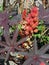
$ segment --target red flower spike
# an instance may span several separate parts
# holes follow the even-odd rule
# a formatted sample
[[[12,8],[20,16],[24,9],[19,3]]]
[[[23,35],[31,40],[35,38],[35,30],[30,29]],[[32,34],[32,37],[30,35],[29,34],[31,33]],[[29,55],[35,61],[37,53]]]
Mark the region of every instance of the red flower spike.
[[[37,7],[33,7],[31,11],[27,16],[27,18],[24,13],[24,17],[27,23],[25,27],[25,34],[27,35],[31,33],[32,33],[32,31],[38,32],[37,31],[39,30],[33,30],[37,28],[36,27],[38,26],[38,8]]]
[[[22,18],[25,19],[26,17],[27,12],[26,9],[22,12]]]
[[[47,65],[43,62],[41,62],[40,65]]]

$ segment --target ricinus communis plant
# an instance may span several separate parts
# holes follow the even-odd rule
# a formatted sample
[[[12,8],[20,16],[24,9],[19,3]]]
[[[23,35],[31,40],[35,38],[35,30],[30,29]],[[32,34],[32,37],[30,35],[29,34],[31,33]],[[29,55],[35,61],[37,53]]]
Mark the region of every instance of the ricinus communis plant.
[[[27,64],[32,65],[48,65],[48,62],[47,62],[49,59],[49,54],[47,52],[49,49],[49,44],[46,44],[39,49],[38,48],[37,42],[38,43],[35,35],[34,38],[35,36],[33,46],[33,51],[29,54],[28,55],[28,60],[27,58],[23,65],[29,65]],[[43,6],[40,6],[39,8],[40,12],[39,10],[40,15],[39,16],[39,20],[41,20],[46,21],[44,23],[46,26],[46,28],[48,24],[49,25],[49,18],[48,20],[49,16],[49,14],[47,17],[47,13],[49,12],[47,12],[49,9],[45,12],[45,8],[44,10]],[[39,37],[41,36],[41,38],[43,34],[44,36],[46,32],[49,31],[49,26],[48,27]],[[41,25],[41,24],[40,23],[40,25]],[[43,24],[42,23],[42,25],[43,25]],[[48,37],[49,37],[49,36],[48,35]],[[49,42],[48,41],[48,43],[49,43]]]
[[[1,36],[0,45],[0,59],[4,59],[5,61],[5,62],[12,58],[13,61],[14,59],[14,61],[17,65],[16,59],[15,61],[14,58],[15,60],[15,55],[14,57],[11,55],[11,51],[14,55],[14,53],[20,54],[24,55],[25,53],[27,54],[26,48],[25,50],[22,46],[22,44],[26,41],[28,41],[26,40],[30,37],[28,36],[26,36],[22,38],[19,40],[17,39],[19,34],[19,24],[21,20],[21,15],[20,14],[15,17],[13,18],[15,19],[9,19],[9,14],[6,10],[5,12],[0,13],[0,26],[2,27],[3,33]],[[14,29],[11,33],[10,31],[10,28],[15,28]],[[15,27],[13,27],[13,26],[14,26]],[[12,36],[11,37],[11,35],[12,35]],[[12,56],[12,57],[11,58],[11,56]],[[17,59],[17,56],[16,57]],[[23,54],[23,53],[24,53],[24,54]]]
[[[41,47],[41,49],[38,49],[38,47],[37,47],[38,45],[37,45],[37,40],[36,37],[34,36],[34,38],[32,42],[33,43],[33,46],[31,48],[29,48],[29,50],[28,49],[26,50],[26,48],[25,49],[22,46],[23,43],[26,42],[26,40],[28,39],[28,37],[30,37],[30,35],[27,35],[21,38],[20,40],[17,40],[18,34],[19,34],[19,29],[20,29],[21,25],[20,25],[21,22],[20,22],[21,21],[21,18],[20,15],[17,15],[16,18],[14,20],[13,19],[10,19],[8,18],[9,14],[7,12],[4,12],[4,13],[0,13],[0,26],[2,26],[3,27],[3,35],[2,36],[3,36],[4,40],[2,39],[2,40],[0,40],[0,45],[1,47],[0,47],[0,57],[1,59],[5,59],[5,63],[7,60],[9,60],[9,57],[10,57],[11,53],[12,52],[14,54],[15,52],[19,55],[20,54],[20,55],[23,55],[25,57],[25,61],[22,64],[20,63],[20,65],[28,65],[29,64],[29,65],[47,65],[48,63],[46,61],[48,61],[49,60],[49,54],[46,54],[46,52],[49,49],[49,44],[47,44],[42,47]],[[11,37],[11,34],[9,33],[9,29],[11,26],[16,25],[16,29],[12,32],[12,37]],[[32,15],[31,18],[32,18],[33,15],[33,18],[37,16],[36,13],[38,13],[38,12],[36,12],[36,8],[33,10],[34,11],[33,14],[31,13],[31,15]],[[14,60],[16,64],[18,64],[15,57],[12,57],[12,60]],[[27,21],[27,23],[29,23],[30,24],[30,22],[28,22],[28,20],[26,19],[27,17],[25,19]],[[35,18],[34,22],[36,20],[39,20]],[[30,19],[30,15],[29,15],[29,19]],[[32,22],[32,19],[31,19]],[[41,18],[40,19],[41,20]],[[37,28],[35,27],[35,28]],[[33,41],[35,41],[33,42]],[[32,10],[31,10],[32,11]],[[36,21],[37,22],[37,21]],[[19,25],[19,26],[18,26]],[[20,26],[20,27],[19,26]],[[22,61],[23,61],[23,60]]]

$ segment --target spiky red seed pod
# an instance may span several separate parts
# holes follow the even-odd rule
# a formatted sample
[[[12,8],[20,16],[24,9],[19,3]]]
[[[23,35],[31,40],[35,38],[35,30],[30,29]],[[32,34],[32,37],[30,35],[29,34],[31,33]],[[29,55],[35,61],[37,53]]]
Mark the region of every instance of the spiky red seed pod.
[[[30,32],[26,30],[25,33],[25,35],[28,35],[29,33]]]
[[[34,33],[37,33],[38,31],[38,29],[34,29]]]
[[[31,18],[31,14],[29,12],[28,17]]]
[[[37,22],[39,21],[35,22],[35,25],[38,26],[39,22]]]
[[[34,22],[38,22],[38,17],[34,17],[33,20]]]
[[[26,8],[22,13],[22,19],[26,19],[26,15],[27,13]]]
[[[31,22],[29,23],[33,22],[33,18],[30,18],[30,19]]]
[[[37,13],[38,11],[38,9],[35,5],[31,10],[31,12],[33,12]]]
[[[30,26],[26,26],[26,30],[28,31],[32,31],[32,27]]]
[[[38,9],[35,5],[34,7],[32,7],[31,11],[38,11]]]
[[[33,30],[32,27],[29,27],[29,31],[31,32]]]
[[[35,22],[31,22],[30,24],[31,28],[32,26],[34,23]]]
[[[28,24],[31,22],[30,19],[31,18],[26,18],[27,25]]]
[[[37,13],[31,12],[31,16],[33,17],[37,17],[39,15]]]
[[[33,24],[32,27],[34,29],[37,27],[36,24]]]

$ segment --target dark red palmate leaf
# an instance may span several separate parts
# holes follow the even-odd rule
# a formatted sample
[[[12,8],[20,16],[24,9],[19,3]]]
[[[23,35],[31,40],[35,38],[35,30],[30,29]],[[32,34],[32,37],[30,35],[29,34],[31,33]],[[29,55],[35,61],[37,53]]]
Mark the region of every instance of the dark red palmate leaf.
[[[44,20],[45,22],[43,23],[48,25],[49,23],[49,8],[45,9],[44,9],[43,5],[40,5],[39,8],[39,20]]]
[[[14,20],[9,20],[8,15],[10,15],[6,12],[4,12],[0,14],[0,26],[3,26],[4,30],[3,36],[5,40],[5,41],[2,42],[2,40],[0,40],[0,47],[1,45],[0,52],[2,56],[2,52],[3,54],[4,52],[3,59],[5,59],[5,61],[7,61],[9,57],[10,53],[11,52],[15,51],[16,53],[15,49],[19,51],[23,50],[23,48],[20,48],[19,50],[18,45],[20,44],[25,41],[27,41],[25,40],[29,37],[26,37],[17,42],[16,40],[18,35],[19,30],[18,29],[17,27],[15,31],[14,32],[12,40],[10,37],[9,28],[9,24],[10,26],[14,25],[18,25],[18,24],[21,20],[21,15],[17,15]],[[4,57],[4,55],[6,55],[6,57]],[[3,47],[3,48],[2,49],[2,47]],[[7,54],[5,54],[5,53],[6,53]],[[1,57],[1,58],[2,58],[3,57]]]

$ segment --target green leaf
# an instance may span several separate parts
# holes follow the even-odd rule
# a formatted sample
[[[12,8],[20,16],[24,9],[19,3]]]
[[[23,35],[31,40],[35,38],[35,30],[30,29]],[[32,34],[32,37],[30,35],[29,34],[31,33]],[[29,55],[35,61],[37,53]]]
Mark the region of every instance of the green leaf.
[[[37,34],[37,37],[40,38],[41,36],[41,34]]]
[[[9,30],[10,33],[14,32],[14,31],[11,27]]]
[[[9,16],[9,19],[12,19],[13,17],[14,16]]]
[[[3,4],[0,4],[0,12],[4,11],[3,10]]]
[[[14,26],[10,27],[14,30],[16,29],[16,26]]]
[[[42,38],[43,39],[47,36],[43,35]]]
[[[19,31],[20,30],[21,30],[22,25],[20,23],[18,26]]]
[[[40,20],[39,24],[43,24],[45,22],[42,20]]]
[[[44,31],[46,27],[44,26],[46,25],[39,25],[38,28],[39,31],[42,32]]]
[[[10,33],[14,32],[16,30],[16,26],[15,25],[11,27],[10,26],[9,31]]]
[[[41,34],[32,34],[32,36],[40,38],[41,36]]]
[[[0,27],[0,36],[4,35],[3,34],[3,27]]]
[[[48,42],[49,41],[49,37],[47,37]]]
[[[41,30],[42,26],[38,26],[38,30]]]

